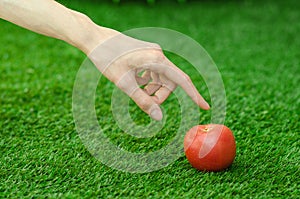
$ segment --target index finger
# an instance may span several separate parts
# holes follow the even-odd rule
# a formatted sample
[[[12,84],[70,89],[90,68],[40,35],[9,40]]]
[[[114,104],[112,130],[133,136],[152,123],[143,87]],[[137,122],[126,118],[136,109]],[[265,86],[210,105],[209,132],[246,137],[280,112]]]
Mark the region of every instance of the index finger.
[[[166,61],[166,65],[164,68],[164,72],[163,70],[164,75],[181,87],[191,98],[195,103],[203,109],[206,110],[207,110],[211,107],[209,105],[205,100],[200,94],[192,82],[189,76],[174,65],[171,61],[167,60]]]

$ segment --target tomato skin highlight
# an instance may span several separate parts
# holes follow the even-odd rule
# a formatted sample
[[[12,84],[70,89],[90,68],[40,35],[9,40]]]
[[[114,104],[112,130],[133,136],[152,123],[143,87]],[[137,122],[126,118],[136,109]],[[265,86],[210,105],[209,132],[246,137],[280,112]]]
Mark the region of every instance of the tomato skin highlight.
[[[191,165],[195,168],[202,171],[220,171],[225,169],[229,167],[233,163],[236,153],[236,145],[235,140],[233,134],[229,128],[223,125],[215,124],[209,124],[207,125],[199,125],[195,126],[188,131],[184,139],[184,150],[187,158]]]

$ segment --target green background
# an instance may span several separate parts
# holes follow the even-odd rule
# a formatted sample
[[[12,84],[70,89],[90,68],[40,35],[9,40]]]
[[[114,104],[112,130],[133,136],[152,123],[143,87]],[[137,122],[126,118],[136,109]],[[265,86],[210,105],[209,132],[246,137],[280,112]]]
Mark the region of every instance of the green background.
[[[0,25],[0,96],[0,146],[1,150],[0,163],[0,197],[15,197],[86,198],[94,197],[113,198],[120,197],[191,198],[299,198],[299,162],[300,144],[299,140],[300,82],[300,37],[300,2],[288,0],[284,1],[192,1],[181,5],[175,1],[159,1],[150,6],[145,2],[98,3],[94,1],[61,1],[64,5],[85,13],[97,23],[101,25],[123,31],[133,28],[153,26],[169,28],[183,33],[195,39],[205,48],[214,60],[222,75],[227,95],[227,112],[225,124],[233,130],[237,144],[237,154],[234,164],[227,171],[216,173],[204,173],[193,169],[183,157],[161,170],[144,174],[134,174],[121,172],[110,168],[97,161],[86,149],[76,132],[72,114],[72,91],[76,73],[86,56],[78,50],[60,41],[38,35],[1,20]],[[115,125],[110,110],[110,97],[113,86],[108,80],[102,79],[97,90],[96,108],[99,114],[99,123],[107,129],[106,134],[116,143],[128,150],[137,151],[148,151],[160,149],[172,138],[180,120],[178,105],[173,95],[163,106],[173,117],[159,134],[151,139],[130,139]],[[172,54],[166,55],[183,70],[190,75],[200,92],[208,99],[210,99],[205,85],[199,76],[195,74],[188,63]],[[151,120],[131,103],[132,116],[138,124],[146,124]],[[208,123],[210,112],[202,112],[200,123]]]

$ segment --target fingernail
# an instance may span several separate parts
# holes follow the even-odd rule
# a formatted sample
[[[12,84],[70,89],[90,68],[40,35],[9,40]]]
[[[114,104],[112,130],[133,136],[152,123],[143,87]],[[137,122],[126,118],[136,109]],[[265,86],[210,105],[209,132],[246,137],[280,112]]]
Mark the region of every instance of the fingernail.
[[[204,109],[207,110],[211,109],[210,108],[210,106],[206,101]]]
[[[156,120],[159,121],[161,120],[163,116],[162,113],[159,108],[157,108],[157,107],[153,109],[150,114],[151,117]],[[156,106],[158,106],[157,104]]]

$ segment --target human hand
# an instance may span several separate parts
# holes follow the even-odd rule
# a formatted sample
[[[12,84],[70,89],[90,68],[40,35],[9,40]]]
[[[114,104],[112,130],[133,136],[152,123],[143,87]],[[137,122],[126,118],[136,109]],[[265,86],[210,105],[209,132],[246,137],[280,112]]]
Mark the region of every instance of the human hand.
[[[173,64],[163,53],[162,49],[156,44],[142,41],[120,34],[97,46],[89,55],[90,59],[103,74],[118,87],[130,97],[131,97],[140,108],[154,119],[157,120],[161,120],[163,116],[159,105],[163,103],[167,99],[171,92],[175,90],[177,86],[180,86],[191,98],[198,106],[206,110],[210,108],[208,104],[199,93],[191,81],[190,77]]]
[[[159,105],[164,102],[173,90],[178,86],[182,87],[185,91],[193,100],[197,104],[204,109],[210,109],[207,103],[198,92],[188,76],[167,59],[158,45],[130,38],[111,29],[99,26],[94,23],[85,15],[67,8],[55,1],[47,0],[41,1],[35,0],[33,1],[0,1],[0,17],[7,20],[38,33],[63,40],[81,50],[88,55],[102,73],[135,101],[137,105],[154,119],[158,120],[162,120],[162,112]],[[138,76],[141,71],[144,71],[143,76]],[[145,86],[144,89],[140,88],[141,84]]]

